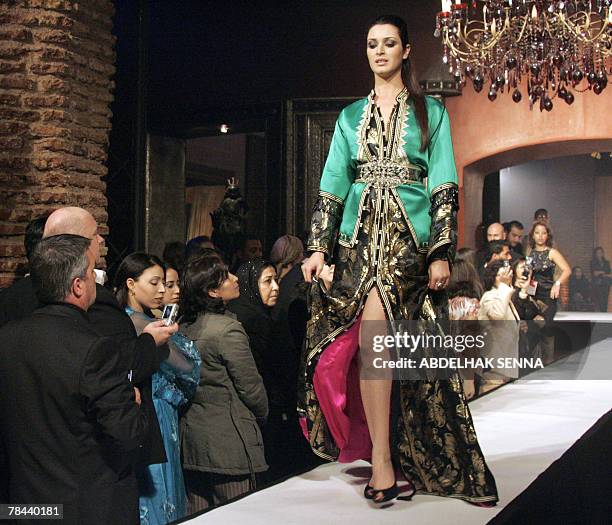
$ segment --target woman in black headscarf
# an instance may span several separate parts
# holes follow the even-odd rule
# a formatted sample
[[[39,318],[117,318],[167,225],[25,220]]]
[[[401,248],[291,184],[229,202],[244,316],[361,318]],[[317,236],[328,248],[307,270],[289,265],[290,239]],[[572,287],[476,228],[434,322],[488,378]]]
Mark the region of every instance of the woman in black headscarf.
[[[264,447],[269,470],[266,474],[267,481],[272,481],[290,473],[295,464],[289,457],[294,455],[294,440],[300,440],[298,423],[296,416],[296,391],[295,382],[290,380],[297,375],[293,369],[297,365],[279,336],[278,324],[273,321],[270,310],[278,302],[279,290],[276,269],[272,262],[260,259],[247,262],[240,266],[237,272],[240,288],[240,297],[230,302],[228,307],[242,324],[249,338],[251,349],[259,372],[262,377],[269,398],[269,414],[267,423],[263,429]]]

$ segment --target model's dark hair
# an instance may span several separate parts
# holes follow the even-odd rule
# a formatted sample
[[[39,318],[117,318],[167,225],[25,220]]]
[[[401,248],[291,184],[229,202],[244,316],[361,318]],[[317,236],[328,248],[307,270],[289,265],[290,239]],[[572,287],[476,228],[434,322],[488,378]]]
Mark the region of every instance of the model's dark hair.
[[[229,274],[228,267],[218,253],[212,249],[207,252],[188,259],[181,281],[181,293],[179,301],[179,310],[181,314],[181,322],[193,323],[201,312],[224,313],[225,305],[221,298],[210,297],[209,292],[219,287],[227,279]]]
[[[409,92],[409,97],[412,101],[414,106],[415,116],[420,129],[421,141],[421,151],[425,151],[429,144],[430,137],[429,132],[428,116],[425,99],[418,81],[409,55],[403,62],[402,67],[402,79]],[[410,43],[407,26],[406,22],[400,17],[396,15],[381,15],[369,26],[368,30],[374,26],[387,24],[395,26],[398,30],[403,49]]]
[[[553,244],[553,236],[551,228],[545,223],[540,221],[536,221],[538,222],[534,222],[528,236],[530,249],[535,249],[535,241],[533,236],[535,231],[536,227],[541,226],[545,228],[547,232],[547,236],[546,245],[547,247],[552,248]]]
[[[466,297],[480,299],[483,292],[482,285],[476,269],[473,264],[466,259],[455,259],[447,289],[449,299],[456,297]]]
[[[89,264],[87,253],[91,243],[90,239],[78,235],[62,234],[48,237],[40,241],[32,254],[30,272],[37,297],[43,303],[63,302],[71,291],[72,283],[75,278],[84,278]]]
[[[496,278],[500,268],[504,267],[504,261],[498,260],[486,266],[483,278],[485,291],[491,290],[494,286]]]
[[[114,282],[115,293],[120,306],[125,307],[128,303],[128,295],[127,280],[130,278],[136,280],[149,268],[156,266],[161,267],[164,271],[164,265],[160,259],[156,256],[142,252],[135,252],[124,258],[116,272]]]

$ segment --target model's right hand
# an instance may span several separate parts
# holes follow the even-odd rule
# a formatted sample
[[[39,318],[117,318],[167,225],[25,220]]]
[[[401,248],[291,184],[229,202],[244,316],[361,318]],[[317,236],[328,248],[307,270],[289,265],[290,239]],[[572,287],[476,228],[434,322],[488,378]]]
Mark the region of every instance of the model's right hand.
[[[155,340],[156,346],[160,346],[167,343],[169,339],[172,335],[178,331],[178,325],[179,324],[175,323],[167,327],[164,322],[160,320],[152,322],[145,326],[142,333],[147,333],[151,335]]]
[[[304,278],[306,282],[311,283],[314,273],[314,277],[318,278],[320,274],[323,269],[325,263],[324,256],[324,252],[314,252],[311,256],[304,261],[301,266]]]

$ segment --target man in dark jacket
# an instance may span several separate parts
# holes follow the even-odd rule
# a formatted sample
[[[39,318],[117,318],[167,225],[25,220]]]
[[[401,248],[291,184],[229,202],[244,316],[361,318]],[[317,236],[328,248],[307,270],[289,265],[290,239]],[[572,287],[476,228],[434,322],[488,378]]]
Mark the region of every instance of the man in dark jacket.
[[[141,335],[137,337],[132,322],[118,304],[111,292],[102,286],[97,286],[96,299],[88,311],[89,317],[96,331],[102,335],[113,338],[115,342],[114,349],[119,351],[127,370],[132,370],[132,382],[141,392],[143,407],[148,414],[150,422],[149,434],[139,452],[139,464],[144,465],[166,462],[166,458],[163,443],[152,400],[151,377],[159,368],[161,362],[168,358],[169,352],[166,343],[171,335],[178,329],[177,325],[167,327],[161,322],[152,323],[146,327]],[[98,224],[92,215],[84,209],[76,207],[65,207],[54,211],[46,220],[44,231],[44,238],[61,234],[69,234],[80,235],[91,240],[91,247],[98,261],[99,252],[103,239],[98,233]],[[19,286],[13,286],[2,292],[0,302],[0,323],[18,320],[30,315],[40,304],[36,297],[35,288],[31,279],[27,277],[20,281]],[[0,489],[0,501],[3,499]]]
[[[42,241],[32,259],[32,280],[42,306],[30,316],[0,328],[0,347],[2,351],[0,362],[0,432],[9,462],[9,502],[25,504],[63,504],[64,524],[135,525],[139,523],[137,483],[133,468],[133,452],[142,444],[148,433],[148,421],[145,411],[140,408],[138,392],[130,384],[122,358],[113,339],[98,335],[86,314],[96,297],[95,272],[96,250],[92,249],[90,239],[74,235],[56,235]]]

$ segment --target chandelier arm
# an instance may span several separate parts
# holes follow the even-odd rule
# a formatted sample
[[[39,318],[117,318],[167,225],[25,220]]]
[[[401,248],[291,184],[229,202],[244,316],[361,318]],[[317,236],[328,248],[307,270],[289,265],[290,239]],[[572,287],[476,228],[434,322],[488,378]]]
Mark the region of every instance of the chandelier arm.
[[[583,37],[581,32],[576,29],[577,22],[574,23],[571,19],[572,23],[571,25],[566,17],[561,16],[563,17],[559,17],[562,23],[579,41],[590,44],[601,38],[601,37],[607,30],[607,23],[604,21],[600,30],[594,37],[590,38]],[[585,24],[585,31],[588,31],[590,35],[590,30],[593,24],[590,21],[590,15],[583,11],[582,11],[575,14],[572,18],[576,18],[583,14],[588,21],[588,25]]]

